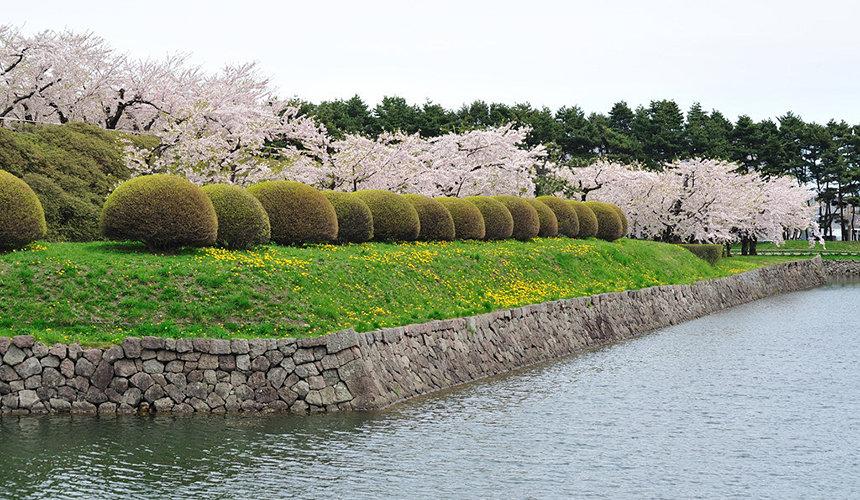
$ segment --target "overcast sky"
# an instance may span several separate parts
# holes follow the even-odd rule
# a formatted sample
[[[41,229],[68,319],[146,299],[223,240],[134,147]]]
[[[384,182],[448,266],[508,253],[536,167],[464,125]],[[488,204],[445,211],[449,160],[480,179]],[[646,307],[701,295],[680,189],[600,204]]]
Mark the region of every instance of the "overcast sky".
[[[383,96],[397,94],[417,104],[429,99],[451,108],[476,99],[543,106],[581,105],[587,112],[606,112],[614,101],[625,100],[633,106],[662,98],[674,99],[685,108],[697,100],[707,109],[719,109],[732,118],[745,113],[759,120],[793,110],[806,119],[824,122],[832,117],[860,124],[860,3],[856,1],[734,0],[706,1],[635,0],[549,1],[343,1],[305,0],[300,2],[147,0],[142,2],[44,0],[24,2],[3,2],[0,22],[23,25],[27,31],[67,28],[97,32],[117,48],[144,57],[190,51],[193,61],[214,69],[228,62],[258,61],[283,96],[297,96],[314,101],[359,95],[372,104]]]

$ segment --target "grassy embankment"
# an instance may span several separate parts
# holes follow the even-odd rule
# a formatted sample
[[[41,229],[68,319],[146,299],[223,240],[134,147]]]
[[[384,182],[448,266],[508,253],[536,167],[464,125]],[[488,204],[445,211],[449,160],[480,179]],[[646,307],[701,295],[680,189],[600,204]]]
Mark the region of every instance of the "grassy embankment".
[[[193,249],[169,255],[150,254],[137,245],[109,243],[38,243],[25,250],[0,255],[0,336],[32,334],[45,343],[78,341],[88,346],[115,342],[127,336],[156,335],[170,337],[248,337],[315,336],[351,327],[359,331],[478,313],[556,299],[665,284],[686,283],[745,271],[766,264],[788,260],[784,257],[730,258],[713,267],[677,246],[625,239],[611,244],[599,240],[537,239],[530,242],[464,242],[400,245],[375,243],[358,245],[293,247],[265,246],[252,251],[230,252],[218,249]]]

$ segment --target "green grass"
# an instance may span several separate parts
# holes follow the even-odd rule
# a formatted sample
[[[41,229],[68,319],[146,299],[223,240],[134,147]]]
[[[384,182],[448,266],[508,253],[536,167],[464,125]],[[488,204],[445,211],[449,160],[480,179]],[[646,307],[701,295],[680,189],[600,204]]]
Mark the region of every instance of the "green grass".
[[[45,343],[78,341],[86,345],[101,345],[116,342],[127,336],[204,337],[226,338],[253,337],[314,336],[352,327],[359,331],[478,313],[556,299],[720,277],[788,259],[783,257],[729,258],[713,267],[675,245],[623,239],[614,243],[558,238],[529,241],[471,242],[290,247],[266,246],[250,251],[233,252],[217,249],[186,250],[169,255],[147,253],[140,245],[103,242],[36,244],[25,250],[0,255],[0,336],[32,334]]]
[[[860,252],[860,241],[826,241],[826,250],[818,243],[814,248],[810,248],[807,240],[789,240],[778,246],[770,242],[761,242],[757,244],[757,250],[761,251],[778,250],[790,250],[820,252],[836,251],[851,252]],[[740,255],[741,246],[738,244],[733,245],[733,251]]]
[[[769,242],[761,242],[757,244],[757,251],[763,255],[799,258],[803,256],[811,256],[820,254],[824,260],[860,260],[860,242],[856,241],[830,241],[826,242],[826,249],[819,244],[811,248],[806,240],[790,240],[779,246]],[[740,257],[741,249],[740,245],[733,245],[732,254]]]

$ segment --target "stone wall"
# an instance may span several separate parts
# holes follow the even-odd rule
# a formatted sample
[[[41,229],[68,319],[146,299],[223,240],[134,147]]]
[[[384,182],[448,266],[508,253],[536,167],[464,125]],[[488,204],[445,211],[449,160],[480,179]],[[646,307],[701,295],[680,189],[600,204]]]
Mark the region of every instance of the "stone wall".
[[[848,279],[860,277],[860,260],[842,260],[836,261],[832,260],[828,260],[823,263],[829,276],[834,279]]]
[[[475,316],[361,333],[348,331],[311,339],[207,340],[131,338],[106,349],[82,349],[78,344],[45,346],[26,336],[0,339],[0,414],[37,414],[53,412],[120,414],[155,412],[246,412],[263,411],[300,413],[379,409],[405,399],[583,351],[774,294],[816,287],[824,283],[827,275],[820,259],[769,267],[726,278],[685,285],[674,285],[550,302]]]

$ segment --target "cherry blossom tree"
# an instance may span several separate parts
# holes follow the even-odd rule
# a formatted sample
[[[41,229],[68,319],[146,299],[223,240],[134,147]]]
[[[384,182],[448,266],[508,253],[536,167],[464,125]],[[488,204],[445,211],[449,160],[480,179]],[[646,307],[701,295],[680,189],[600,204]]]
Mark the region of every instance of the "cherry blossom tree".
[[[755,173],[738,173],[738,165],[720,160],[694,159],[673,162],[659,172],[647,171],[638,167],[603,161],[581,168],[559,168],[556,175],[569,186],[568,194],[614,203],[624,209],[630,220],[631,234],[637,237],[677,242],[703,242],[720,243],[765,240],[781,243],[787,237],[808,229],[815,230],[815,207],[811,205],[815,195],[792,178],[784,177],[765,178]]]
[[[330,145],[331,152],[326,159],[317,163],[304,163],[299,166],[282,170],[281,176],[315,185],[321,188],[345,191],[365,189],[384,189],[399,192],[411,192],[434,196],[467,196],[483,194],[534,194],[533,175],[535,166],[545,160],[546,153],[542,146],[526,149],[522,145],[530,129],[509,126],[470,131],[462,134],[450,133],[439,137],[424,139],[417,134],[385,133],[374,139],[350,134]]]
[[[187,56],[175,55],[157,60],[135,60],[110,48],[102,39],[90,33],[44,31],[27,37],[14,27],[0,26],[0,118],[48,123],[79,121],[98,124],[104,128],[151,135],[159,139],[155,147],[142,148],[139,141],[126,140],[126,162],[135,173],[174,172],[183,174],[196,182],[227,182],[245,184],[265,179],[289,178],[336,190],[380,189],[436,195],[463,196],[482,194],[534,194],[533,176],[536,167],[547,163],[544,146],[526,147],[524,143],[529,130],[509,125],[427,138],[396,132],[374,138],[352,135],[333,141],[324,128],[290,104],[277,99],[268,79],[261,76],[255,64],[228,66],[213,75],[190,63]]]
[[[541,145],[531,148],[523,147],[527,136],[531,129],[527,127],[515,128],[512,123],[503,126],[471,131],[462,134],[450,133],[430,140],[424,159],[424,168],[411,182],[408,190],[430,195],[453,196],[457,197],[477,195],[502,194],[533,195],[535,190],[533,179],[537,166],[546,161],[546,149]]]

